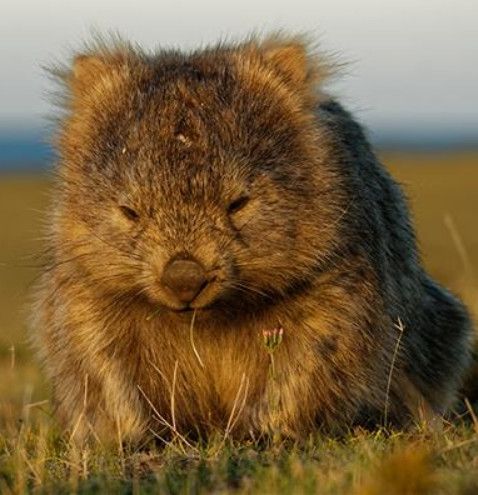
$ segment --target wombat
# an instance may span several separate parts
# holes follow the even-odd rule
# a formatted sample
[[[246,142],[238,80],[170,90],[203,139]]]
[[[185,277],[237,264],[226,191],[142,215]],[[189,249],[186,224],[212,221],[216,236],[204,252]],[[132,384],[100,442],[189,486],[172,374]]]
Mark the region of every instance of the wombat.
[[[404,427],[422,419],[439,417],[450,410],[470,359],[472,327],[464,306],[423,271],[404,194],[377,159],[361,127],[345,109],[322,89],[331,65],[300,37],[281,35],[209,47],[189,53],[168,49],[150,53],[124,42],[96,43],[74,58],[72,67],[55,70],[63,85],[63,111],[57,131],[57,177],[49,225],[47,262],[37,291],[34,312],[35,342],[52,386],[58,416],[74,438],[124,439],[133,442],[172,434],[205,436],[217,432],[238,438],[270,436],[301,438],[315,431],[341,432],[355,425]]]

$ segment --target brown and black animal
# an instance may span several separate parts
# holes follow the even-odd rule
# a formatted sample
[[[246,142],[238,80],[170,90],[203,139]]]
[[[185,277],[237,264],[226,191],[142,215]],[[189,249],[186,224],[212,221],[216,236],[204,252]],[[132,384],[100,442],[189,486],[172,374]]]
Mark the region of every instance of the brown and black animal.
[[[462,304],[426,274],[420,261],[406,203],[401,190],[375,156],[361,128],[344,108],[321,89],[327,75],[326,62],[311,54],[300,38],[278,36],[216,46],[190,53],[163,49],[152,55],[125,43],[98,44],[75,58],[71,69],[56,71],[64,86],[63,111],[57,134],[58,172],[48,235],[48,262],[37,291],[34,315],[35,341],[51,383],[59,417],[80,440],[92,433],[104,438],[121,436],[132,441],[173,430],[185,435],[222,431],[237,437],[275,433],[299,438],[318,428],[334,432],[355,424],[407,424],[426,415],[443,415],[451,406],[470,358],[471,324]]]

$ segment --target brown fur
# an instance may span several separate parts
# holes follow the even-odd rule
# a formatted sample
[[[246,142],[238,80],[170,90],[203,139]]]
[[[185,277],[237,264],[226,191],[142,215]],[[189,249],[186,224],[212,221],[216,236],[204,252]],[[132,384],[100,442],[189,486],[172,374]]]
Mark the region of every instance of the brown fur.
[[[421,268],[401,191],[373,156],[361,131],[348,114],[320,90],[327,72],[299,38],[274,37],[215,47],[189,54],[166,50],[150,56],[125,44],[99,44],[76,58],[72,69],[58,72],[65,85],[65,113],[58,130],[58,177],[49,236],[49,263],[39,287],[34,315],[37,345],[52,383],[60,419],[80,439],[92,432],[104,438],[120,435],[131,440],[173,429],[183,434],[206,433],[218,429],[239,436],[278,432],[298,438],[319,427],[334,432],[355,423],[376,424],[384,420],[384,410],[395,424],[405,424],[424,407],[441,415],[450,405],[468,360],[470,327],[465,312],[457,301],[432,282]],[[196,313],[191,332],[192,311],[180,312],[181,305],[160,281],[165,266],[176,255],[196,259],[213,279],[191,304]],[[283,327],[283,341],[273,353],[274,375],[262,332]],[[250,199],[239,211],[228,214],[228,205],[245,194]],[[434,320],[436,299],[443,297],[442,318]],[[403,334],[397,328],[398,317],[404,324]],[[124,205],[134,211],[125,217]]]

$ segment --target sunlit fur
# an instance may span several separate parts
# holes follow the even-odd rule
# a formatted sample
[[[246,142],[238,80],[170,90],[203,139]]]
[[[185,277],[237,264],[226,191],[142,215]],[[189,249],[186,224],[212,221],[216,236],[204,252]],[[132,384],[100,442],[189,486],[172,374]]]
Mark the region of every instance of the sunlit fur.
[[[359,125],[320,88],[327,74],[327,63],[312,55],[301,38],[274,37],[221,45],[188,54],[164,50],[150,55],[125,43],[97,43],[74,59],[73,68],[55,71],[63,85],[63,111],[57,131],[58,178],[54,192],[48,246],[49,260],[37,293],[34,315],[35,341],[52,384],[59,417],[75,437],[143,439],[149,435],[198,434],[220,431],[239,436],[278,433],[299,439],[317,427],[336,432],[353,424],[373,425],[388,420],[399,426],[421,415],[439,415],[449,409],[469,358],[470,325],[462,304],[438,286],[422,270],[402,193],[374,156]],[[159,280],[167,262],[177,256],[192,257],[203,265],[211,282],[191,304],[193,311],[179,311],[184,305]],[[280,327],[284,330],[283,342],[274,352],[274,375],[262,333]],[[250,199],[237,212],[228,212],[229,205],[242,196]]]

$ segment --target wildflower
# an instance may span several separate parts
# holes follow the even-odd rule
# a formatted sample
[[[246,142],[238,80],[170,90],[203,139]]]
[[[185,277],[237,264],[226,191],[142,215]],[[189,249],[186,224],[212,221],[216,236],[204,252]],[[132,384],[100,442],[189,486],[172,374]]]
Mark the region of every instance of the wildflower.
[[[273,353],[278,346],[282,343],[284,331],[282,327],[278,327],[280,328],[275,328],[271,330],[265,330],[261,333],[263,333],[263,338],[264,344],[266,348],[269,353]]]

